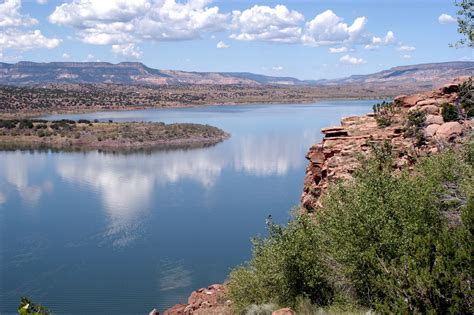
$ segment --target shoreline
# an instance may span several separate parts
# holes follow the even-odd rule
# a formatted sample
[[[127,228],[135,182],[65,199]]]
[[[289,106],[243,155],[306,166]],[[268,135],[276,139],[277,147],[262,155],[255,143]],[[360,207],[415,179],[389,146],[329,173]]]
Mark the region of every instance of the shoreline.
[[[24,113],[20,111],[12,112],[4,112],[0,111],[0,119],[41,119],[41,117],[55,115],[67,115],[84,114],[106,112],[121,112],[145,110],[176,109],[197,108],[201,107],[218,106],[226,107],[227,106],[269,105],[273,105],[277,106],[282,105],[304,105],[317,103],[325,101],[344,101],[367,100],[381,100],[391,98],[390,96],[383,96],[378,97],[329,97],[305,101],[297,100],[291,103],[287,102],[266,101],[258,102],[220,102],[200,104],[178,104],[163,106],[148,106],[136,105],[126,106],[126,105],[110,107],[81,108],[71,109],[56,109],[36,111],[35,110]]]

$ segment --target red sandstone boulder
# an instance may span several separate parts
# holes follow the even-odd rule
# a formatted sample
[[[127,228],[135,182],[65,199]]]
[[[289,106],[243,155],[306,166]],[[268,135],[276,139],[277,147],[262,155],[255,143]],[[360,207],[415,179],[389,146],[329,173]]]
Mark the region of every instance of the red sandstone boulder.
[[[424,136],[427,138],[432,138],[436,133],[440,126],[439,124],[431,124],[427,126],[424,131]]]
[[[426,95],[420,94],[416,94],[411,96],[407,96],[399,97],[398,99],[404,107],[411,107],[416,105],[417,103],[426,99]]]
[[[427,114],[436,115],[439,113],[439,107],[435,105],[425,105],[427,106],[422,106],[421,109],[423,111]]]
[[[272,315],[296,315],[296,312],[289,308],[284,308],[277,310],[273,312],[272,311]]]
[[[191,313],[185,313],[185,309],[186,309],[188,305],[186,304],[176,304],[176,305],[169,309],[164,312],[164,315],[187,315]]]
[[[435,105],[437,104],[437,100],[435,99],[429,98],[431,99],[427,99],[422,101],[417,102],[417,105],[422,106],[431,105]]]
[[[442,116],[438,115],[427,115],[426,118],[426,124],[428,125],[435,124],[440,125],[444,123]]]
[[[439,139],[447,141],[451,141],[462,134],[463,132],[463,126],[458,122],[448,122],[443,124],[437,129],[436,133],[436,137]]]
[[[148,314],[151,315],[159,315],[159,311],[155,309],[154,309]]]

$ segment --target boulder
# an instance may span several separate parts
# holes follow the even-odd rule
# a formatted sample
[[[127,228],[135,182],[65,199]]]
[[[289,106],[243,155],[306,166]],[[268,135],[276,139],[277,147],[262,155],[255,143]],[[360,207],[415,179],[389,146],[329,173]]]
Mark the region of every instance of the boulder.
[[[417,103],[426,99],[426,96],[422,94],[414,94],[416,95],[408,96],[401,96],[396,98],[400,103],[401,101],[402,106],[407,107],[411,107],[416,105]]]
[[[159,311],[155,309],[151,310],[153,311],[150,311],[149,315],[159,315]]]
[[[427,114],[435,115],[439,113],[439,107],[435,105],[425,105],[427,106],[422,106],[421,109],[423,111]]]
[[[272,311],[272,315],[296,315],[296,312],[289,308],[284,308],[277,310],[273,312]]]
[[[431,124],[427,126],[424,131],[424,136],[427,138],[432,138],[436,133],[440,126],[439,124]]]
[[[440,91],[445,94],[449,94],[454,93],[459,91],[459,85],[455,83],[451,83],[449,84],[445,84],[445,85],[441,87]]]
[[[185,313],[185,309],[186,309],[188,305],[186,304],[176,304],[171,308],[165,311],[164,314],[165,315],[188,315],[189,313],[188,311],[188,314]]]
[[[463,132],[463,126],[458,122],[448,122],[443,124],[437,129],[436,134],[435,134],[438,139],[446,141],[451,141],[462,134]]]
[[[437,104],[437,100],[435,99],[429,98],[431,99],[427,99],[422,101],[417,102],[417,105],[422,106],[431,105],[435,105]]]
[[[427,115],[426,118],[426,124],[428,125],[435,124],[440,125],[444,123],[442,116],[438,115]]]

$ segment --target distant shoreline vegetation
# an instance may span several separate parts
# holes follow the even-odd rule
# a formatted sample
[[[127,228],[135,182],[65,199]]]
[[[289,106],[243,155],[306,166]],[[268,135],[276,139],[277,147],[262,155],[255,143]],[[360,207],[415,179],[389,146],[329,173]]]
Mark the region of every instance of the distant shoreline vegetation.
[[[88,150],[121,151],[144,150],[158,148],[190,147],[212,145],[227,139],[231,135],[218,128],[207,125],[185,123],[167,124],[160,122],[124,122],[118,123],[111,120],[107,122],[92,121],[83,119],[77,121],[66,119],[52,121],[40,119],[0,119],[0,149],[47,149],[70,150]]]

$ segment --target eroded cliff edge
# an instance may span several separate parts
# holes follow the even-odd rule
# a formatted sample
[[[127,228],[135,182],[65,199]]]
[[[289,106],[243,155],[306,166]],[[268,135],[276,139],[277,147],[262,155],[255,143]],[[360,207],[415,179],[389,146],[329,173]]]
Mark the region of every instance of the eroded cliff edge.
[[[382,127],[376,120],[381,118],[375,113],[370,113],[364,116],[357,116],[342,118],[340,126],[321,129],[325,137],[321,142],[312,146],[306,156],[309,161],[305,176],[301,204],[304,212],[313,212],[319,207],[319,198],[331,182],[349,178],[359,165],[359,157],[368,154],[371,144],[389,141],[396,157],[393,167],[398,168],[408,167],[414,163],[418,157],[436,153],[444,147],[456,144],[471,136],[474,125],[474,120],[464,113],[460,103],[460,88],[467,85],[469,77],[463,77],[430,92],[422,93],[409,96],[403,95],[396,97],[389,111],[390,125]],[[443,108],[447,104],[454,106],[460,113],[459,117],[453,121],[445,121],[442,114]],[[409,121],[415,112],[421,113],[424,121],[418,126],[417,135],[406,131],[411,128]],[[472,98],[472,84],[469,91]]]

